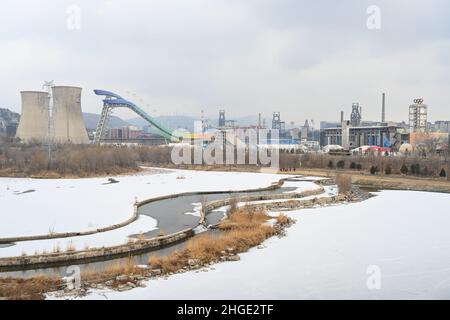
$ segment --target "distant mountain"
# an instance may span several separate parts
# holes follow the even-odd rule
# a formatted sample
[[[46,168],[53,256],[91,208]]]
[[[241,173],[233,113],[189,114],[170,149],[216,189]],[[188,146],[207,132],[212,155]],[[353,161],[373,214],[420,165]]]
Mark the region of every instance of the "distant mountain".
[[[174,130],[182,128],[186,129],[192,133],[194,130],[194,122],[199,119],[189,116],[160,116],[154,117],[157,122],[169,129]],[[110,127],[115,128],[127,126],[132,126],[143,127],[150,125],[147,121],[139,117],[124,120],[116,116],[110,116]],[[227,120],[236,120],[238,125],[243,126],[258,125],[258,116],[251,116],[247,116],[235,118],[227,118]],[[97,114],[87,113],[83,113],[84,121],[87,129],[95,129],[97,125],[100,116]],[[216,126],[218,125],[218,119],[209,118],[211,125]],[[268,127],[271,127],[271,119],[266,118],[262,118]],[[286,128],[290,127],[288,122],[286,124]]]
[[[0,120],[5,122],[6,123],[18,123],[20,119],[20,114],[17,113],[10,110],[6,108],[0,108]]]
[[[99,114],[87,113],[83,113],[83,117],[85,125],[88,130],[95,130],[97,126],[100,116]],[[112,128],[116,128],[130,126],[131,124],[116,116],[110,116],[109,119],[109,127]]]
[[[157,116],[159,117],[154,117],[157,122],[171,130],[175,130],[181,128],[187,129],[192,132],[194,129],[194,121],[197,120],[193,117],[187,116]],[[147,121],[139,117],[137,118],[127,119],[127,122],[132,125],[141,127],[149,125]]]

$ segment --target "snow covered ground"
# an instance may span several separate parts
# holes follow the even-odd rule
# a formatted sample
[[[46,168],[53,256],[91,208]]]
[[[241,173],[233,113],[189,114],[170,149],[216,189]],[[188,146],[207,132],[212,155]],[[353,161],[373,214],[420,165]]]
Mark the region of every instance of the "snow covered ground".
[[[127,243],[129,235],[144,233],[156,229],[156,220],[142,214],[138,220],[122,228],[116,229],[111,231],[85,236],[55,239],[17,242],[15,245],[3,248],[0,248],[0,258],[5,257],[12,257],[21,256],[22,254],[31,255],[56,252],[59,248],[61,252],[65,251],[70,248],[73,250],[84,250],[90,248],[96,248],[119,245]]]
[[[316,195],[309,196],[297,199],[278,199],[268,200],[252,201],[251,204],[266,204],[282,202],[286,202],[296,200],[302,201],[306,200],[310,200],[316,198],[332,197],[338,194],[338,190],[336,186],[334,185],[330,185],[332,186],[324,186],[324,192],[320,194]],[[240,207],[246,206],[249,203],[243,202],[241,202],[237,204]],[[290,191],[288,192],[283,192],[286,193],[291,193]]]
[[[51,230],[55,232],[78,231],[107,226],[126,220],[132,215],[135,198],[142,199],[189,191],[241,190],[266,187],[287,175],[252,173],[206,172],[197,171],[152,169],[146,172],[130,176],[117,177],[119,183],[104,185],[107,178],[41,180],[0,178],[0,237],[46,234]],[[20,242],[13,246],[0,248],[0,257],[19,256],[23,254],[32,255],[38,253],[51,252],[58,248],[63,251],[70,247],[74,247],[78,250],[97,247],[119,245],[126,243],[129,235],[150,231],[156,229],[157,221],[150,217],[141,215],[138,220],[123,228],[87,236],[45,240]],[[35,191],[19,194],[28,190]],[[309,184],[304,188],[310,188]]]
[[[129,176],[118,177],[119,183],[107,184],[107,178],[71,179],[45,179],[0,178],[0,204],[1,208],[0,217],[0,237],[10,237],[46,234],[50,232],[63,232],[89,230],[107,226],[125,221],[133,215],[133,204],[136,198],[140,200],[148,198],[183,192],[194,191],[234,190],[266,187],[286,176],[271,174],[247,173],[209,172],[155,169],[147,172]]]
[[[283,187],[290,188],[295,188],[294,190],[288,191],[283,192],[285,193],[298,193],[307,190],[313,190],[318,188],[318,187],[314,182],[297,180],[298,181],[285,181],[283,185]]]
[[[450,299],[450,215],[448,211],[450,203],[450,195],[446,194],[405,191],[382,191],[375,197],[363,202],[346,205],[286,212],[290,216],[298,219],[298,223],[288,229],[288,236],[284,238],[272,238],[265,242],[266,249],[253,249],[241,255],[241,261],[222,263],[214,266],[215,270],[197,273],[193,272],[175,275],[166,280],[161,279],[148,281],[146,288],[139,288],[124,292],[95,291],[84,299],[173,299],[388,299]]]

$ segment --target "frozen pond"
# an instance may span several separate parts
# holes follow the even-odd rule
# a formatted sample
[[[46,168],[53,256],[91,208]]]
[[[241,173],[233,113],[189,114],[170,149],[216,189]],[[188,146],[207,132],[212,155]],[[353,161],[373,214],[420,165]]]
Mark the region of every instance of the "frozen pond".
[[[197,226],[200,218],[199,212],[202,201],[211,201],[230,197],[232,190],[252,189],[266,187],[286,176],[251,173],[236,173],[208,172],[208,178],[220,181],[221,188],[218,183],[210,182],[208,187],[204,186],[205,172],[173,170],[156,170],[134,176],[127,176],[116,178],[121,182],[107,186],[117,186],[122,184],[122,189],[129,189],[121,195],[110,190],[111,198],[110,202],[117,203],[121,200],[128,203],[125,199],[129,198],[132,192],[138,192],[140,187],[149,192],[147,185],[152,184],[160,187],[157,192],[152,193],[153,197],[169,190],[196,191],[206,191],[213,192],[206,195],[183,195],[173,198],[155,201],[140,207],[138,220],[122,228],[91,235],[56,239],[17,242],[16,244],[4,244],[0,246],[0,257],[6,257],[54,252],[57,249],[63,251],[70,247],[80,250],[97,247],[119,245],[125,243],[130,236],[137,236],[144,235],[149,238],[154,237],[161,233],[168,234]],[[17,189],[26,181],[30,181],[36,189],[33,193],[40,193],[42,198],[48,198],[54,190],[50,185],[73,184],[78,184],[78,188],[73,187],[72,196],[78,198],[86,193],[82,185],[86,185],[102,194],[106,185],[100,184],[98,179],[58,180],[39,181],[27,179],[6,179],[8,186],[7,190],[11,191],[10,184]],[[287,181],[285,186],[275,190],[256,192],[244,192],[245,195],[258,194],[279,194],[320,188],[311,181],[295,181]],[[42,218],[40,223],[28,225],[15,216],[16,224],[25,226],[31,230],[39,230],[49,216],[55,216],[58,221],[63,221],[67,216],[64,210],[58,210],[52,207],[51,211],[43,211],[37,206],[37,211]],[[49,268],[35,271],[4,273],[0,276],[29,276],[39,274],[64,274],[64,268]],[[79,216],[80,220],[89,217],[95,219],[88,214],[90,201],[80,201],[68,211],[82,210],[84,214]],[[223,218],[225,210],[215,210],[207,216],[207,223],[214,224]],[[16,205],[26,201],[30,205],[34,198],[30,199],[14,198],[18,193],[14,191],[9,200],[13,199]],[[109,263],[98,263],[81,264],[83,270],[91,267],[102,268]],[[108,210],[99,212],[91,212],[91,215],[100,215],[106,222]],[[148,261],[148,255],[135,256],[136,262]],[[21,212],[25,219],[29,217],[29,212]],[[244,183],[240,179],[252,179]],[[37,188],[43,182],[45,187]],[[5,214],[5,220],[12,218]],[[30,220],[35,219],[34,214]],[[241,195],[235,192],[232,194]],[[2,226],[6,230],[6,225]]]
[[[290,216],[298,219],[298,223],[288,229],[288,236],[284,238],[271,238],[265,243],[266,249],[253,249],[241,255],[242,261],[218,264],[208,272],[179,274],[164,280],[150,280],[146,287],[124,292],[103,291],[89,295],[87,299],[141,299],[450,299],[450,293],[450,198],[449,194],[406,191],[380,191],[377,196],[363,202],[346,205],[286,212]]]
[[[108,184],[107,177],[80,179],[37,179],[15,178],[0,178],[0,237],[6,237],[27,236],[47,234],[51,232],[72,232],[90,230],[108,226],[125,221],[133,215],[133,205],[136,199],[140,200],[177,193],[200,191],[216,191],[241,190],[266,187],[282,178],[287,176],[271,174],[224,172],[205,172],[199,171],[154,169],[150,168],[145,171],[134,175],[114,177],[119,183]],[[149,218],[148,225],[152,225]]]
[[[127,220],[133,212],[133,204],[137,196],[139,200],[177,193],[200,191],[232,191],[267,187],[285,176],[272,174],[250,173],[210,172],[195,171],[151,169],[137,175],[118,177],[119,183],[105,184],[107,178],[47,180],[0,178],[0,237],[47,234],[51,231],[55,232],[87,230],[116,223]],[[19,256],[23,254],[30,255],[53,251],[57,248],[63,251],[70,247],[74,247],[78,250],[97,247],[120,245],[127,242],[129,236],[144,233],[155,235],[161,231],[167,233],[173,230],[181,230],[198,222],[198,217],[183,214],[192,211],[195,206],[191,202],[199,202],[200,199],[187,199],[176,198],[179,206],[178,211],[170,211],[178,206],[155,208],[155,204],[149,204],[151,211],[144,209],[138,220],[122,228],[87,236],[44,240],[19,242],[12,246],[4,245],[0,247],[0,257]],[[311,182],[298,182],[306,188]],[[36,191],[27,193],[18,192],[31,189]]]

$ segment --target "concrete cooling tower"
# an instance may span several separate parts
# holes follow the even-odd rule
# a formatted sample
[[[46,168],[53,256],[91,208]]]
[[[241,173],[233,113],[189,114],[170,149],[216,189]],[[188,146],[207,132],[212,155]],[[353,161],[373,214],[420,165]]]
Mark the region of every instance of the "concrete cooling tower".
[[[62,143],[89,144],[89,139],[84,123],[81,108],[81,93],[82,89],[78,87],[64,86],[52,86],[53,106],[53,110],[52,114],[53,122],[53,138],[55,142]]]
[[[29,91],[21,91],[22,109],[22,113],[16,135],[16,137],[27,143],[35,141],[40,142],[46,141],[48,137],[49,109],[49,98],[47,92]]]

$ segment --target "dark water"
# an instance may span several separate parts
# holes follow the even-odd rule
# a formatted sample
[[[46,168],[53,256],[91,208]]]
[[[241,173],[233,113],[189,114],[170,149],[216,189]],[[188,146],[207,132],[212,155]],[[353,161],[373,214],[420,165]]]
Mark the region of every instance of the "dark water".
[[[196,216],[185,213],[194,211],[195,203],[207,202],[224,199],[233,196],[237,196],[263,194],[279,194],[297,189],[293,187],[283,187],[279,189],[259,192],[224,193],[218,193],[203,195],[185,195],[174,198],[161,200],[150,203],[140,207],[138,211],[140,215],[146,215],[158,220],[158,229],[145,233],[148,238],[158,236],[161,231],[164,235],[180,231],[188,228],[192,228],[198,225],[200,218]],[[207,215],[207,224],[213,224],[218,223],[224,216],[224,212],[213,212]]]
[[[168,255],[177,250],[181,250],[186,246],[186,242],[182,242],[164,248],[143,254],[133,255],[123,258],[118,258],[96,262],[91,263],[73,264],[78,266],[81,272],[86,271],[95,271],[100,272],[106,270],[108,267],[119,264],[127,264],[130,260],[136,265],[148,265],[149,258],[154,255],[159,256],[163,256]],[[0,277],[27,278],[40,275],[55,276],[60,276],[62,277],[71,275],[73,271],[69,273],[67,272],[68,266],[60,266],[62,267],[45,268],[30,270],[18,271],[4,272],[0,273]],[[219,233],[217,230],[209,230],[208,233],[213,234]]]
[[[167,234],[177,232],[189,228],[197,227],[200,218],[194,215],[184,214],[187,212],[193,212],[196,206],[195,203],[200,203],[204,201],[213,201],[228,198],[232,196],[239,196],[271,194],[279,194],[295,190],[295,187],[282,187],[274,190],[255,192],[246,192],[232,193],[228,192],[203,195],[184,195],[174,198],[155,201],[140,207],[139,214],[150,216],[158,221],[158,229],[145,233],[148,238],[158,236],[161,232]],[[183,249],[187,243],[183,242],[174,245],[146,253],[142,254],[132,255],[126,258],[117,258],[91,263],[71,264],[80,266],[81,271],[87,270],[100,271],[104,270],[110,266],[120,263],[127,263],[131,258],[136,265],[147,265],[150,255],[167,255],[176,250]],[[40,275],[55,275],[66,276],[67,266],[47,268],[23,271],[1,272],[0,277],[30,277]],[[214,211],[207,215],[207,224],[214,224],[219,222],[224,216],[224,212],[218,211]],[[217,230],[209,230],[210,233],[217,233]],[[288,181],[296,181],[290,179]]]

